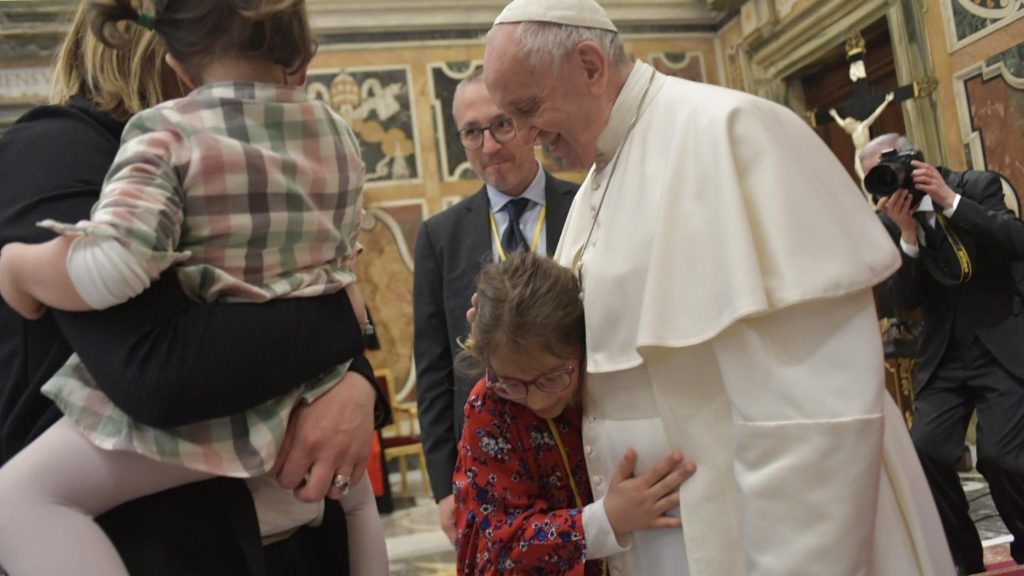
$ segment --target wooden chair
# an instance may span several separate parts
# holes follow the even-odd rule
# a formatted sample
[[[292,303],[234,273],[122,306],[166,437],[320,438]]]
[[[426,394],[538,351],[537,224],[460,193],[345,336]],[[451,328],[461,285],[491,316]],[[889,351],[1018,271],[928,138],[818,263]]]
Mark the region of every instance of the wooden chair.
[[[398,403],[395,399],[394,379],[389,369],[376,371],[376,383],[387,398],[392,410],[393,422],[381,430],[381,439],[384,458],[387,462],[397,457],[401,481],[401,492],[405,495],[408,491],[408,469],[407,456],[417,456],[425,494],[429,497],[431,493],[427,475],[426,460],[418,429],[418,419],[417,406],[413,403]]]

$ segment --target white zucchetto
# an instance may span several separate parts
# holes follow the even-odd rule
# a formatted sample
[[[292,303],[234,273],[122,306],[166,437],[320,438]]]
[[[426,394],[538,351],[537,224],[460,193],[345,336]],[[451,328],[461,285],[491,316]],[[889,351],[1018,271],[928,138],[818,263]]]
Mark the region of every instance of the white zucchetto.
[[[512,0],[495,19],[494,24],[503,24],[525,22],[544,22],[618,32],[617,28],[600,5],[593,0]]]

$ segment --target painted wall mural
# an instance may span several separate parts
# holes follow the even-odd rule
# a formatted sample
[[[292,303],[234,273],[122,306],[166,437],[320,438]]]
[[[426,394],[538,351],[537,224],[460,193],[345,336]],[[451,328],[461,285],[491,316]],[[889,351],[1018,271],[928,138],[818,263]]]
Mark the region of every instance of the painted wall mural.
[[[347,119],[360,139],[364,161],[367,166],[367,185],[420,181],[421,175],[418,140],[411,96],[411,72],[408,66],[380,68],[352,68],[329,70],[311,70],[308,75],[307,90],[311,96],[330,102],[333,109]]]
[[[955,76],[955,83],[960,124],[969,166],[975,169],[986,169],[999,172],[1019,190],[1024,190],[1024,140],[1020,139],[1024,131],[1024,43],[962,71]]]
[[[953,51],[982,37],[1014,20],[1024,17],[1024,0],[944,0],[943,4],[949,50]]]

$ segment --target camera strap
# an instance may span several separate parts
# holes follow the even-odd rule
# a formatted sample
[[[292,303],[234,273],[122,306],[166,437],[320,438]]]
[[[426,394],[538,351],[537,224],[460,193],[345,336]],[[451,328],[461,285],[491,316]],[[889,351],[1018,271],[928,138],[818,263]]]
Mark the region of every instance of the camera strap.
[[[972,267],[971,260],[967,251],[963,244],[949,224],[948,218],[940,211],[935,213],[937,221],[941,226],[955,253],[960,267],[960,278],[956,283],[961,284],[969,281],[972,275]]]

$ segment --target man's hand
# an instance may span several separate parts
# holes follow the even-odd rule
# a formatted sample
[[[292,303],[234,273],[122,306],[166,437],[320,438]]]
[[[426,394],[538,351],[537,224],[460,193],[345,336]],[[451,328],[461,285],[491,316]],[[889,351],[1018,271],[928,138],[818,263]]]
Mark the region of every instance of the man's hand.
[[[294,491],[297,499],[308,502],[315,502],[327,496],[337,499],[342,496],[341,490],[331,484],[336,474],[348,476],[354,486],[364,477],[372,443],[376,394],[372,384],[358,373],[348,372],[338,384],[311,403],[299,405],[292,413],[282,447],[271,473],[276,475],[281,486]]]
[[[933,166],[924,162],[914,160],[910,163],[915,168],[911,174],[915,187],[919,190],[929,195],[934,203],[941,209],[949,209],[954,205],[956,194],[946,183],[940,172]]]
[[[634,476],[637,457],[633,449],[628,448],[611,481],[608,492],[603,501],[609,523],[616,535],[623,535],[636,530],[650,530],[664,528],[678,528],[683,524],[680,518],[665,514],[679,504],[679,486],[696,471],[694,462],[685,461],[680,453],[673,453],[641,475]]]
[[[912,205],[912,197],[906,189],[901,189],[892,195],[881,199],[877,206],[878,211],[887,215],[900,229],[903,242],[909,245],[916,246],[918,242],[918,222],[913,218]]]
[[[444,498],[438,502],[440,527],[447,537],[454,545],[456,528],[455,523],[455,508],[454,493]]]
[[[29,320],[36,320],[46,312],[46,306],[31,294],[23,285],[19,268],[24,262],[24,250],[28,245],[13,242],[4,246],[0,253],[0,297],[18,314]]]

